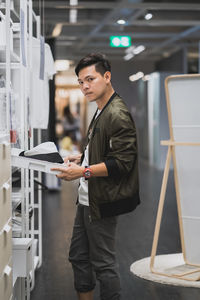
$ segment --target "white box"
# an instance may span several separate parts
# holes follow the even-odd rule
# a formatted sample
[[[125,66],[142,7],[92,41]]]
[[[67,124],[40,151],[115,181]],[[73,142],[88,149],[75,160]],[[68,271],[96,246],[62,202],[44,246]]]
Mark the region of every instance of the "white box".
[[[13,282],[15,282],[16,278],[19,277],[27,277],[33,267],[33,263],[32,250],[33,239],[29,238],[14,238],[12,239],[13,243]]]

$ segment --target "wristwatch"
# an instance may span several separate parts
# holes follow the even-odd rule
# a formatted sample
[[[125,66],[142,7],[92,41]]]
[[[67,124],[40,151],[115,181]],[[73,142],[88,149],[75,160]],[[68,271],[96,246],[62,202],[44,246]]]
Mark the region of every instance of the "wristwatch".
[[[92,175],[92,171],[90,167],[91,166],[85,166],[85,168],[83,172],[83,176],[87,181]]]

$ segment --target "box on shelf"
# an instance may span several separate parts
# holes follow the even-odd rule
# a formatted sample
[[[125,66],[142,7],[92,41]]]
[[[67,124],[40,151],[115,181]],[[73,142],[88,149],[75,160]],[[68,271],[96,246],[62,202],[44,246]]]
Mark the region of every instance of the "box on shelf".
[[[33,239],[29,238],[13,238],[13,276],[14,282],[16,281],[17,277],[27,277],[33,267],[33,260],[32,251]]]

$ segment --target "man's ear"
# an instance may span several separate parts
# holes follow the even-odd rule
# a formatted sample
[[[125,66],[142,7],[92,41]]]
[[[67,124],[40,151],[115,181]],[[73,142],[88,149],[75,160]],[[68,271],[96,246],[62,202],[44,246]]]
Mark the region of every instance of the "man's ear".
[[[104,73],[104,77],[108,83],[109,82],[111,81],[111,72],[107,71]]]

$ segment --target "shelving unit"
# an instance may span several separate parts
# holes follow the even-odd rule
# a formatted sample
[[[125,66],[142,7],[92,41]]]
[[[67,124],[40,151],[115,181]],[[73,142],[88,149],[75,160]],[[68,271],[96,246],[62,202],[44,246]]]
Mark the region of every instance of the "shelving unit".
[[[5,112],[4,117],[5,119],[3,131],[0,124],[0,148],[4,149],[9,149],[8,157],[10,172],[4,165],[4,157],[0,149],[0,237],[9,231],[8,239],[11,247],[13,238],[13,251],[21,251],[22,257],[30,249],[25,247],[26,243],[31,244],[32,249],[29,253],[29,267],[22,277],[18,277],[19,272],[18,265],[15,260],[17,256],[5,256],[5,254],[13,253],[4,249],[4,245],[0,243],[0,267],[2,261],[6,263],[0,269],[0,299],[9,300],[13,290],[13,297],[17,300],[26,300],[30,299],[30,291],[34,288],[35,282],[35,269],[41,266],[42,262],[42,194],[41,189],[36,190],[35,180],[40,183],[42,182],[41,171],[51,173],[50,169],[52,164],[27,161],[27,165],[15,163],[21,160],[16,157],[11,158],[11,152],[21,149],[26,150],[32,148],[41,142],[41,130],[31,128],[30,119],[30,105],[32,98],[32,85],[33,53],[33,37],[40,39],[40,17],[36,16],[32,8],[32,0],[6,0],[0,2],[0,20],[3,18],[6,30],[6,37],[2,44],[0,35],[0,72],[4,77],[6,83],[4,87],[0,88],[0,93],[6,100]],[[17,171],[19,174],[19,187],[13,187],[11,194],[11,183]],[[3,276],[9,277],[9,291],[5,290]],[[3,207],[2,197],[8,200],[9,206]],[[14,277],[12,290],[12,267],[11,262],[13,258],[13,271]],[[37,136],[34,141],[35,131],[37,131]],[[1,212],[3,212],[3,218],[1,218]],[[20,212],[18,209],[19,205],[21,208]]]

